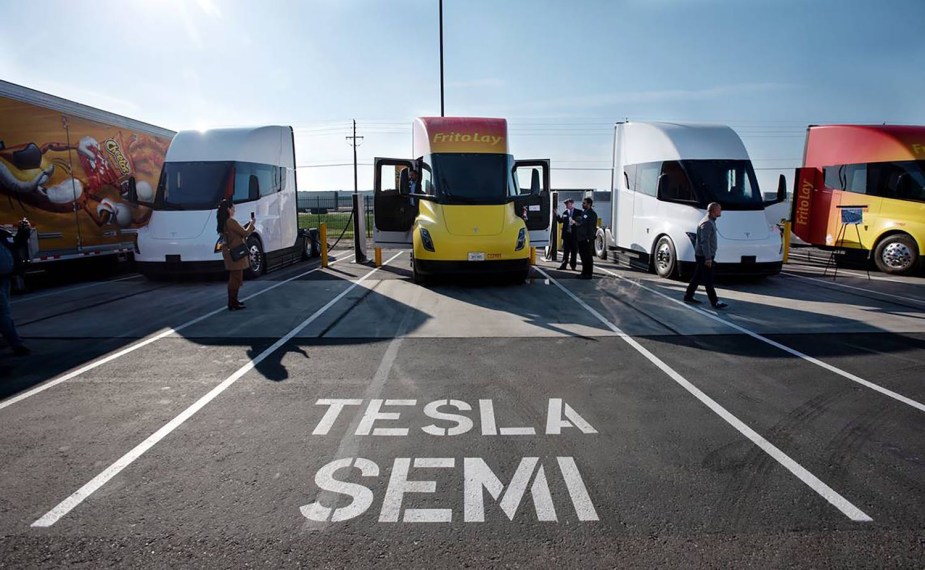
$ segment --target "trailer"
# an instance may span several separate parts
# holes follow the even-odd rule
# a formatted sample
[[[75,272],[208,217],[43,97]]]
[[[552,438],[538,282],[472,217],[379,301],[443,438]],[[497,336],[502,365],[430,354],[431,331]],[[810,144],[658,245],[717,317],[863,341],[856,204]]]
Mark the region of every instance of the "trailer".
[[[0,226],[14,226],[23,218],[28,218],[35,229],[29,247],[33,268],[56,262],[102,256],[126,258],[133,254],[137,231],[148,223],[152,210],[130,199],[130,189],[135,188],[139,197],[152,198],[168,146],[175,132],[7,82],[0,80]]]

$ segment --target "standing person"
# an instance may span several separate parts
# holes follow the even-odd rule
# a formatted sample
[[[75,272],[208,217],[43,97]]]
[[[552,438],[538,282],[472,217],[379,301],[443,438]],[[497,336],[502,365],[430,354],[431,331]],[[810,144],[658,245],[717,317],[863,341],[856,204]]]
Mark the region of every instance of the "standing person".
[[[699,223],[696,236],[695,249],[696,268],[683,299],[686,303],[698,304],[701,302],[693,298],[699,284],[703,284],[711,304],[715,309],[723,309],[729,305],[718,300],[713,283],[713,270],[714,260],[717,250],[717,232],[715,220],[721,216],[722,209],[720,204],[713,202],[708,205],[707,214]]]
[[[597,223],[598,217],[592,206],[594,201],[590,198],[585,198],[582,202],[582,207],[583,211],[572,221],[577,230],[576,235],[578,246],[578,251],[581,259],[582,269],[579,279],[592,279],[593,273],[593,246],[597,230]]]
[[[228,310],[233,311],[246,308],[244,303],[238,301],[238,293],[243,283],[243,271],[249,267],[249,256],[246,255],[237,260],[232,259],[230,251],[245,243],[246,238],[254,232],[255,226],[253,212],[251,216],[251,220],[246,229],[234,219],[235,209],[233,202],[229,199],[223,199],[219,205],[217,215],[217,230],[224,240],[222,252],[225,268],[229,271],[228,292]]]
[[[558,269],[564,270],[568,264],[572,270],[576,269],[578,253],[577,248],[576,226],[572,223],[579,221],[579,212],[574,207],[574,200],[570,198],[564,201],[566,209],[561,216],[557,216],[557,221],[562,223],[563,260]]]
[[[15,235],[6,230],[0,228],[0,332],[7,342],[16,356],[25,356],[30,354],[31,350],[25,346],[15,327],[12,317],[11,310],[10,295],[13,277],[22,272],[24,268],[22,251],[27,250],[29,238],[31,234],[31,226],[27,219],[23,218]]]

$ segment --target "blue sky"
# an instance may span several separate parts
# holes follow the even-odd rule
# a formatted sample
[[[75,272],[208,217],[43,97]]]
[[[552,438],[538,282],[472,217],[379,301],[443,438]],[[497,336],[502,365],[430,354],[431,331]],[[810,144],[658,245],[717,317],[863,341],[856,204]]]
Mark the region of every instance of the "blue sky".
[[[801,158],[806,124],[845,122],[925,124],[925,40],[925,2],[921,1],[608,0],[444,0],[446,115],[508,117],[512,152],[519,158],[552,158],[554,188],[607,188],[613,122],[624,118],[729,123],[742,137],[759,172],[763,190],[772,191],[778,172],[790,174]],[[440,114],[437,0],[246,0],[120,0],[19,2],[0,0],[0,78],[176,130],[231,125],[290,124],[296,127],[300,190],[353,189],[353,175],[350,163],[353,152],[345,139],[352,119],[358,120],[360,189],[371,187],[373,156],[404,157],[410,153],[410,121],[416,116]]]

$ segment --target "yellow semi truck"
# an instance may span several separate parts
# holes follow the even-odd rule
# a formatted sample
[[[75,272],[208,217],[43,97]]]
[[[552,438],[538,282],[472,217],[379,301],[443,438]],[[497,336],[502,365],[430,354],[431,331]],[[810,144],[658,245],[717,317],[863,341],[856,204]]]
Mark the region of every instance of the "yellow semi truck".
[[[509,151],[506,120],[490,118],[424,117],[413,121],[412,159],[376,158],[374,188],[374,241],[377,247],[412,249],[413,280],[419,283],[436,274],[503,274],[522,281],[530,274],[530,248],[548,245],[551,221],[549,160],[515,160]],[[521,187],[521,178],[530,181],[529,186]]]

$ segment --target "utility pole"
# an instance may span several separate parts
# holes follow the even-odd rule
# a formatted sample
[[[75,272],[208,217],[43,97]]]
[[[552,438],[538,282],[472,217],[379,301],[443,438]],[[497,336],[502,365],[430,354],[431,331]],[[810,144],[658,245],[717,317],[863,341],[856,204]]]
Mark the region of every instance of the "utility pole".
[[[441,117],[445,117],[444,108],[444,61],[443,38],[443,0],[439,0],[439,30],[440,52],[440,89],[441,111]]]
[[[357,162],[357,147],[362,141],[364,137],[356,135],[356,121],[352,120],[353,128],[353,136],[345,137],[353,147],[354,184],[354,194],[358,193],[358,185]]]

